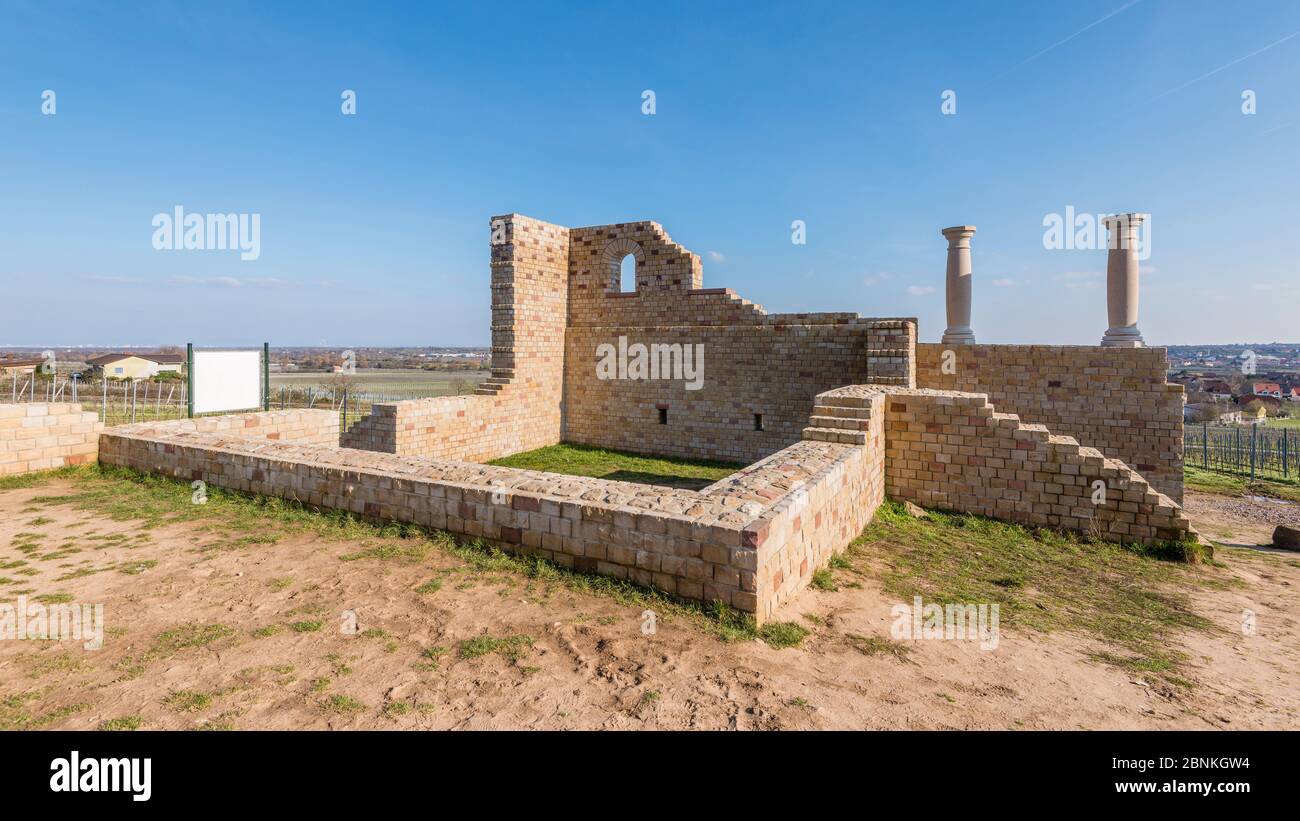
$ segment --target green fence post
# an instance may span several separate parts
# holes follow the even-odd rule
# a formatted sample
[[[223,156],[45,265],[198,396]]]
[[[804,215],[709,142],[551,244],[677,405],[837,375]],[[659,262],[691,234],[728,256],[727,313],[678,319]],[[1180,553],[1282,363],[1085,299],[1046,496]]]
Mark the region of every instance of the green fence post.
[[[193,367],[194,363],[193,350],[193,343],[187,343],[186,376],[187,374],[187,418],[193,418],[194,414],[194,374]]]

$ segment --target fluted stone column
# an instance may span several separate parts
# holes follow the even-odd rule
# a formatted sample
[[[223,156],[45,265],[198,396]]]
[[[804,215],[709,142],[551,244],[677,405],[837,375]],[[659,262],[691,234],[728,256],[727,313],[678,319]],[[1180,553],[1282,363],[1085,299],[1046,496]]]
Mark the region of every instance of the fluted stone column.
[[[1147,216],[1138,212],[1108,216],[1102,219],[1109,233],[1107,272],[1107,298],[1109,327],[1101,341],[1102,346],[1129,347],[1144,347],[1144,342],[1138,327],[1139,288],[1138,229]]]
[[[970,239],[976,231],[975,226],[957,226],[942,229],[942,233],[949,243],[947,257],[946,289],[947,327],[941,340],[945,344],[975,344],[975,338],[970,325],[972,289],[971,281],[972,271],[970,252]]]

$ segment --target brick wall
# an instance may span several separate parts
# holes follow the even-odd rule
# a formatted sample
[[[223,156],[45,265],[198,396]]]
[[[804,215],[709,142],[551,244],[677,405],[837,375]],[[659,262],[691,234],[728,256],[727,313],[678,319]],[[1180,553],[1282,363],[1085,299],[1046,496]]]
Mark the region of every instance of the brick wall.
[[[0,475],[11,475],[50,469],[94,461],[98,450],[98,436],[103,427],[96,413],[83,411],[79,404],[65,403],[33,403],[29,404],[0,404]]]
[[[201,431],[191,421],[143,423],[113,428],[102,433],[100,461],[185,481],[200,479],[213,486],[295,500],[312,506],[345,510],[367,517],[405,521],[502,543],[507,549],[543,556],[565,567],[627,579],[688,598],[724,602],[763,621],[869,521],[881,494],[879,447],[872,457],[863,448],[820,441],[802,441],[737,474],[698,492],[637,484],[281,441],[267,441],[263,435],[272,425],[230,424],[219,430]]]
[[[1174,501],[1154,488],[1130,466],[1081,444],[1073,437],[1055,434],[1043,425],[1024,422],[1015,415],[998,411],[983,394],[870,386],[849,386],[817,397],[821,413],[841,418],[845,423],[858,421],[856,410],[868,397],[884,396],[886,494],[925,506],[971,513],[1034,526],[1072,531],[1109,540],[1147,544],[1184,538],[1193,532],[1188,520]],[[1104,483],[1104,496],[1095,497],[1097,480]]]
[[[338,447],[340,435],[340,417],[338,412],[321,409],[289,409],[264,412],[255,412],[219,415],[166,421],[166,430],[173,434],[188,433],[214,433],[256,439]],[[155,430],[159,422],[142,422],[129,425],[116,427],[112,430],[126,432]]]
[[[916,345],[917,387],[985,393],[998,410],[1019,415],[1024,421],[1045,424],[1056,434],[1068,435],[1132,466],[1161,492],[1181,504],[1183,496],[1183,387],[1166,383],[1167,353],[1164,348],[1126,348],[1091,346],[952,345],[925,343]],[[943,351],[953,351],[953,373],[943,373]]]
[[[472,461],[483,461],[560,442],[561,432],[561,403],[563,394],[569,238],[569,229],[515,214],[492,217],[490,228],[492,311],[492,376],[479,387],[475,395],[408,401],[374,406],[371,415],[350,426],[341,439],[344,447],[390,453]]]

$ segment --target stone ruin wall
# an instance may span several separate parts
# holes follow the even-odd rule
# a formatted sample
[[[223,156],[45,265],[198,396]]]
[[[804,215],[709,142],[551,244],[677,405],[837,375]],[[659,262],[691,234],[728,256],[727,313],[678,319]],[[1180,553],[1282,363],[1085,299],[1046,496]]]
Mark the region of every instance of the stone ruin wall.
[[[1181,505],[1183,498],[1183,387],[1166,383],[1168,360],[1165,348],[1131,348],[1088,346],[998,345],[951,345],[924,343],[916,345],[917,387],[983,393],[1001,412],[1014,413],[1027,422],[1044,424],[1055,434],[1069,435],[1134,468],[1157,489]],[[943,371],[943,351],[953,351],[951,374]]]
[[[513,214],[492,220],[493,374],[473,395],[380,405],[333,444],[337,415],[245,415],[117,428],[103,435],[100,459],[111,464],[388,519],[397,519],[485,539],[580,570],[624,578],[696,600],[721,601],[765,621],[868,524],[886,494],[928,505],[1131,541],[1148,542],[1187,536],[1191,527],[1166,490],[1182,491],[1173,470],[1181,461],[1181,395],[1165,383],[1163,350],[957,345],[955,374],[942,373],[942,345],[917,345],[915,319],[865,319],[849,313],[771,315],[727,289],[703,289],[701,261],[651,222],[569,229]],[[563,441],[656,454],[754,463],[699,492],[470,464]],[[688,391],[684,380],[597,379],[597,345],[619,343],[705,345],[702,388]],[[619,261],[629,252],[638,260],[638,291],[625,294],[618,290]],[[1095,480],[1104,480],[1114,506],[1098,512],[1088,501]],[[1153,468],[1153,486],[1119,457]],[[1112,399],[1122,411],[1097,414]]]
[[[771,314],[727,288],[704,288],[701,259],[673,241],[657,222],[638,222],[571,230],[563,440],[567,442],[655,455],[749,463],[800,440],[814,396],[845,383],[906,381],[911,378],[915,320],[875,320],[848,313]],[[616,346],[625,344],[703,346],[703,379],[698,390],[689,389],[686,379],[630,380],[597,378],[598,348],[604,344]],[[636,292],[619,291],[620,260],[630,252],[637,258]]]
[[[370,519],[403,521],[495,542],[512,551],[544,557],[564,567],[626,579],[691,599],[724,603],[764,621],[870,521],[885,492],[878,416],[872,449],[822,441],[802,441],[699,491],[338,448],[317,442],[338,429],[338,413],[321,410],[231,415],[220,425],[194,425],[191,420],[143,423],[107,429],[100,438],[101,462],[185,481],[201,480],[214,487],[283,498],[315,507],[347,511]],[[305,433],[301,437],[272,439],[292,428]]]
[[[343,447],[398,454],[468,461],[484,461],[561,442],[561,405],[564,381],[569,229],[513,214],[491,218],[492,376],[472,395],[374,405],[371,415],[350,426],[340,440]]]
[[[97,454],[99,433],[104,427],[95,412],[85,412],[79,404],[65,403],[25,403],[21,404],[0,404],[0,476],[52,469],[95,461]]]

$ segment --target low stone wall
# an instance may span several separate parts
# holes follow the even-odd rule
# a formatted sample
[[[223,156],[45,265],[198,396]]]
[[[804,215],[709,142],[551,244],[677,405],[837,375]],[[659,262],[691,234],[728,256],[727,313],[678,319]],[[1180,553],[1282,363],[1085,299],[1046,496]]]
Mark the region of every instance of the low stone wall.
[[[169,431],[231,434],[245,437],[290,443],[338,446],[340,437],[340,414],[336,411],[317,409],[291,409],[274,411],[231,414],[169,421],[165,424]]]
[[[350,426],[340,439],[343,447],[386,453],[463,461],[487,461],[507,455],[558,443],[558,420],[539,422],[536,415],[528,412],[526,394],[512,386],[508,386],[498,394],[441,397],[374,405],[371,414]]]
[[[1105,456],[1096,448],[1084,447],[1073,437],[1052,434],[1044,425],[1022,422],[1015,414],[999,413],[984,394],[852,385],[817,397],[824,413],[853,419],[856,410],[884,396],[886,493],[924,506],[967,512],[1028,525],[1073,531],[1109,540],[1147,544],[1195,535],[1178,505],[1125,463]],[[1094,504],[1094,482],[1101,480],[1106,488],[1103,503]]]
[[[1024,421],[1047,425],[1054,433],[1076,437],[1082,443],[1129,464],[1166,495],[1181,504],[1183,496],[1183,387],[1166,383],[1168,360],[1165,348],[1131,348],[1087,346],[1009,345],[948,345],[929,343],[916,345],[917,387],[983,393],[1001,411],[1018,414]],[[945,369],[944,351],[953,352]]]
[[[84,411],[78,403],[32,403],[28,404],[0,404],[0,475],[12,475],[85,463],[95,460],[98,450],[98,436],[103,427],[96,413]]]
[[[802,441],[700,492],[515,469],[271,440],[258,434],[275,426],[248,422],[259,413],[228,418],[221,430],[202,430],[206,420],[136,424],[114,428],[102,434],[100,461],[185,481],[202,480],[213,486],[295,500],[316,507],[345,510],[368,517],[404,521],[496,541],[516,551],[543,556],[563,566],[627,579],[687,598],[722,602],[763,619],[811,578],[811,574],[868,522],[883,486],[878,455],[870,460],[859,447],[821,441]]]

